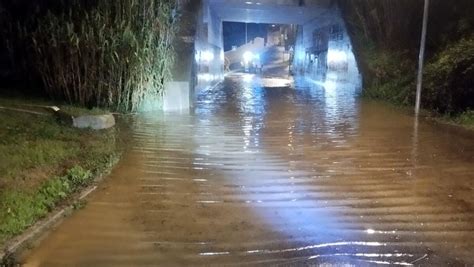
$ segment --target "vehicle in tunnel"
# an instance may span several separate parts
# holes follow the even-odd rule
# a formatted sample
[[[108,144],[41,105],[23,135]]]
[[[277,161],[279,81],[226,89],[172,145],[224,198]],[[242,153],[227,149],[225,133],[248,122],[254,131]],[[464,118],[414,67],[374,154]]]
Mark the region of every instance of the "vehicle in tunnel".
[[[294,56],[294,49],[296,37],[296,25],[275,24],[237,23],[230,23],[228,22],[223,24],[223,34],[224,47],[230,48],[225,53],[226,65],[230,71],[237,72],[244,72],[258,74],[263,77],[269,76],[280,77],[285,77],[289,76]],[[247,29],[250,34],[233,30],[240,28]],[[247,34],[251,39],[239,46],[235,45],[240,43],[247,38]]]
[[[251,51],[248,50],[244,52],[242,56],[242,60],[241,64],[245,72],[257,73],[261,73],[262,69],[262,65],[261,56],[259,53],[255,53]]]

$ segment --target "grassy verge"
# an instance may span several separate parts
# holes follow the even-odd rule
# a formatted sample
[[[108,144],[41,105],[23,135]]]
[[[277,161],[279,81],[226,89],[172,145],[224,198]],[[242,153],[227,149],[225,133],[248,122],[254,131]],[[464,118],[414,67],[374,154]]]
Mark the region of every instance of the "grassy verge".
[[[459,126],[461,126],[468,129],[474,130],[474,110],[470,110],[455,116],[450,116],[446,115],[446,116],[440,118],[441,122],[452,124]]]
[[[81,130],[60,124],[53,116],[44,116],[4,110],[0,110],[0,244],[2,245],[10,238],[21,233],[38,220],[48,214],[53,208],[67,200],[69,196],[92,182],[95,177],[110,169],[112,164],[116,162],[119,155],[118,146],[117,129],[112,129],[103,131]],[[12,103],[7,100],[0,98],[0,103]],[[84,109],[85,114],[90,112]],[[78,108],[73,108],[78,112]]]

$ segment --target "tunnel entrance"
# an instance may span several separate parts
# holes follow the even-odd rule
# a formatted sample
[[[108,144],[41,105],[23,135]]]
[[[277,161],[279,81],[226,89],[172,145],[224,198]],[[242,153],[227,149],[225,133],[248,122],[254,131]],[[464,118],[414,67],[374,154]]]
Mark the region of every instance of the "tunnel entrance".
[[[188,1],[183,7],[184,20],[187,25],[197,16],[194,31],[181,34],[180,41],[189,47],[187,51],[180,51],[178,65],[185,63],[192,67],[188,68],[184,83],[175,84],[175,87],[187,87],[168,90],[179,94],[168,92],[170,101],[180,101],[179,105],[167,104],[165,96],[165,107],[182,106],[185,102],[191,107],[196,94],[221,82],[229,71],[259,72],[272,76],[296,76],[304,78],[324,86],[329,85],[333,88],[335,83],[350,83],[360,87],[361,79],[356,61],[352,49],[351,41],[337,4],[329,0],[257,0],[253,1],[243,0],[204,0],[200,1]],[[229,45],[229,27],[234,27],[245,41]],[[258,58],[263,55],[280,55],[280,58],[275,58],[275,62],[269,62],[276,66],[272,71],[269,66],[265,67],[264,58]],[[249,35],[248,27],[260,28],[262,32],[259,36]],[[183,59],[183,54],[189,57]],[[239,31],[239,23],[242,27]]]
[[[264,24],[246,23],[224,22],[223,32],[224,36],[224,53],[225,57],[224,68],[224,73],[243,73],[254,74],[263,77],[288,77],[291,73],[291,68],[294,56],[294,51],[297,29],[297,25]]]
[[[283,53],[287,53],[293,75],[303,75],[307,78],[322,82],[329,80],[337,82],[343,81],[356,83],[360,80],[358,68],[352,50],[352,45],[343,20],[337,6],[334,1],[318,0],[308,0],[304,1],[294,0],[283,0],[275,1],[265,0],[261,1],[231,0],[209,0],[203,2],[204,8],[208,9],[208,26],[211,30],[223,27],[230,22],[238,22],[253,26],[248,23],[259,23],[256,25],[272,25],[267,28],[267,38],[263,37],[264,47],[281,47]],[[211,43],[219,42],[224,49],[224,40],[212,40],[213,37],[222,38],[224,31],[223,33],[215,32],[207,35]],[[247,45],[263,42],[259,39],[249,39],[247,30]],[[212,27],[212,23],[220,25]]]

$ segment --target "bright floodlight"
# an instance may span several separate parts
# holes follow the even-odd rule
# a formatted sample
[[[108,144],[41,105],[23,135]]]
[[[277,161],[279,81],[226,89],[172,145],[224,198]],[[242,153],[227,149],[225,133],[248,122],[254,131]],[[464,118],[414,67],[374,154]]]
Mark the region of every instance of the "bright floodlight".
[[[209,62],[213,60],[214,58],[214,54],[210,51],[204,51],[202,54],[202,59],[207,62]]]

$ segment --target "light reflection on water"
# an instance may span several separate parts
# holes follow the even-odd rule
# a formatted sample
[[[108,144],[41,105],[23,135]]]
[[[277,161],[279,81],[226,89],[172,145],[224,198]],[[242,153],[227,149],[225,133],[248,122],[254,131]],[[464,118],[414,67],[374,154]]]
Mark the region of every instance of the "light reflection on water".
[[[234,100],[238,111],[227,114],[221,112],[218,99],[209,100],[209,98],[222,97],[215,93],[206,92],[198,99],[207,105],[198,105],[196,112],[198,116],[211,114],[218,118],[219,124],[240,123],[243,136],[242,153],[253,152],[254,160],[245,161],[245,169],[226,170],[225,177],[241,187],[240,196],[256,215],[263,218],[268,227],[274,228],[289,239],[296,236],[304,237],[304,242],[317,245],[271,250],[266,249],[246,251],[250,254],[281,254],[293,252],[311,251],[306,259],[312,260],[326,255],[319,255],[317,249],[330,247],[351,246],[385,246],[382,242],[333,242],[337,240],[358,240],[355,236],[338,234],[343,230],[337,227],[337,221],[330,208],[325,209],[324,195],[320,196],[304,186],[294,184],[318,173],[301,171],[294,161],[290,161],[287,167],[277,172],[262,170],[261,162],[272,162],[268,155],[273,151],[260,150],[259,144],[267,129],[274,131],[272,124],[276,124],[287,136],[289,156],[303,153],[304,140],[300,138],[308,134],[314,135],[317,139],[322,138],[331,140],[343,139],[341,135],[354,135],[357,131],[358,110],[356,104],[357,91],[353,86],[347,85],[338,89],[335,85],[322,87],[316,83],[301,78],[295,81],[295,88],[263,88],[250,79],[250,75],[244,75],[241,84],[237,78],[227,80],[231,85],[224,86],[233,89],[220,92],[229,94],[225,98]],[[224,147],[206,146],[207,150],[199,150],[195,152],[212,156],[214,160],[219,161],[219,157],[231,153]],[[346,257],[353,256],[359,258],[367,256],[360,254],[340,253],[331,255],[337,258],[340,263],[347,261]],[[200,255],[213,256],[231,253],[227,252],[205,252]],[[298,202],[307,207],[319,208],[321,209],[299,209]],[[217,103],[216,110],[209,112],[215,108],[206,104]],[[383,254],[371,254],[375,257],[383,257]],[[225,133],[214,132],[215,137]],[[281,182],[270,185],[274,180]],[[414,257],[408,254],[402,254],[406,257]],[[278,120],[272,118],[282,115]],[[279,192],[276,194],[270,194],[266,192]],[[220,154],[212,154],[213,150]],[[325,137],[318,137],[321,133]],[[340,132],[344,128],[344,133]],[[274,153],[278,158],[278,153]]]
[[[357,88],[342,84],[322,84],[302,78],[295,79],[293,87],[263,88],[258,77],[245,80],[239,75],[228,77],[222,85],[200,93],[193,114],[144,114],[133,119],[133,130],[130,140],[131,148],[117,168],[85,208],[66,221],[26,261],[28,266],[65,266],[75,262],[79,266],[153,266],[158,262],[166,266],[183,265],[284,265],[325,264],[329,266],[391,265],[454,265],[474,263],[472,252],[474,245],[473,204],[474,142],[471,135],[461,136],[421,121],[414,129],[412,116],[376,103],[359,101]]]
[[[349,84],[343,84],[332,81],[320,83],[303,78],[296,79],[294,88],[262,88],[245,78],[241,84],[237,78],[229,78],[223,88],[234,88],[223,92],[226,100],[231,99],[239,106],[230,113],[221,112],[218,99],[211,100],[218,94],[208,92],[199,97],[205,104],[212,102],[217,106],[198,105],[197,116],[202,115],[201,111],[206,110],[205,114],[212,114],[222,125],[240,123],[244,138],[241,152],[251,152],[253,160],[245,161],[245,168],[225,169],[225,177],[231,181],[239,183],[241,196],[257,216],[262,217],[268,226],[274,228],[289,239],[296,236],[303,237],[304,243],[317,244],[307,246],[284,249],[250,251],[254,253],[284,253],[292,251],[307,251],[311,255],[302,260],[330,257],[337,258],[339,262],[351,262],[350,258],[377,264],[409,265],[417,260],[426,258],[426,250],[421,247],[417,249],[409,248],[416,253],[356,253],[366,246],[391,246],[387,243],[358,241],[356,240],[376,240],[383,235],[387,235],[382,240],[400,239],[400,234],[396,228],[383,230],[359,229],[345,221],[341,223],[340,210],[352,205],[350,201],[336,201],[332,198],[325,200],[329,194],[316,186],[320,179],[342,176],[361,175],[356,162],[357,154],[366,152],[356,147],[360,124],[359,89]],[[328,246],[352,246],[353,253],[326,253],[317,250]],[[262,169],[261,162],[269,162],[281,156],[283,163],[278,172]],[[301,162],[300,158],[309,155],[317,163],[307,168],[308,162]],[[225,146],[216,149],[209,146],[210,151],[215,151],[221,154],[227,152]],[[334,155],[348,151],[356,151],[335,160]],[[388,261],[363,260],[365,258],[384,258]],[[378,203],[377,199],[366,201],[371,206]],[[219,161],[219,155],[210,153],[215,160]],[[321,148],[322,155],[311,154]],[[310,181],[315,180],[316,185],[305,186]],[[334,242],[341,240],[355,240],[347,242]],[[226,106],[233,102],[224,101]],[[284,147],[283,137],[288,145]],[[336,251],[345,251],[337,247]],[[318,165],[319,158],[323,164]],[[401,262],[398,258],[405,258]]]

